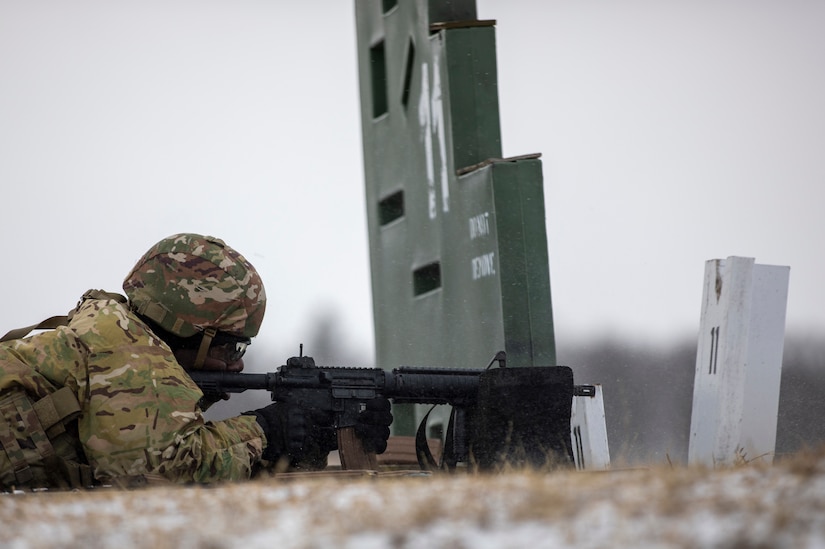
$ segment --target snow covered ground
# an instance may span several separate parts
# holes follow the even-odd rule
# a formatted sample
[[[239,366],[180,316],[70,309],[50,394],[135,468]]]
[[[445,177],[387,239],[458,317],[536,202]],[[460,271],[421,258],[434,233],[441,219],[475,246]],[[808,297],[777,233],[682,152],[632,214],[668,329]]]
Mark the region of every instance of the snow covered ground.
[[[75,547],[158,548],[359,548],[509,548],[750,547],[783,548],[825,547],[825,453],[798,456],[770,466],[750,464],[723,470],[659,467],[603,472],[508,473],[493,475],[398,476],[365,474],[266,479],[214,487],[154,487],[131,491],[105,489],[83,492],[0,493],[0,547],[17,548]]]

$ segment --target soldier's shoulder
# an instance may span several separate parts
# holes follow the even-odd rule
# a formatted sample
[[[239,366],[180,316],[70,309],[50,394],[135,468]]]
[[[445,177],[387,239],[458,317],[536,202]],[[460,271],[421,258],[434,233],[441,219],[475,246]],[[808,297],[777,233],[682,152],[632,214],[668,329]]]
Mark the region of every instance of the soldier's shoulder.
[[[81,338],[88,336],[97,336],[113,338],[124,338],[130,339],[145,332],[145,327],[129,309],[127,304],[119,300],[111,298],[103,298],[99,299],[86,299],[81,302],[76,310],[69,324],[70,328]]]

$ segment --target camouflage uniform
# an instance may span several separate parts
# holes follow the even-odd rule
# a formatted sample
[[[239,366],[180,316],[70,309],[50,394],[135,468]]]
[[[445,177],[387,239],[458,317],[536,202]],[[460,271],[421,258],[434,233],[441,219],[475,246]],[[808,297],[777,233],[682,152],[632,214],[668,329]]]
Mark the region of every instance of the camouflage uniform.
[[[99,482],[121,484],[132,479],[161,478],[176,482],[203,482],[244,479],[249,477],[266,444],[265,435],[253,416],[242,416],[214,422],[206,422],[198,405],[203,394],[176,360],[171,350],[129,306],[116,299],[87,299],[81,302],[66,326],[23,339],[0,344],[0,395],[13,394],[15,389],[23,389],[33,402],[66,386],[76,397],[81,409],[77,422],[77,437],[94,478]],[[228,307],[225,317],[242,332],[247,324],[242,308]],[[193,292],[205,292],[214,298],[219,287],[195,287],[184,280],[179,286]],[[243,297],[264,302],[263,286]],[[175,251],[156,247],[151,252],[165,256],[175,255]],[[187,327],[197,321],[197,315],[193,313],[187,319]],[[5,464],[6,455],[0,448],[0,471]],[[233,262],[231,258],[223,257],[224,267]],[[202,269],[209,262],[201,261],[195,268]],[[263,314],[262,305],[259,309],[258,327]],[[205,303],[199,295],[194,302]]]

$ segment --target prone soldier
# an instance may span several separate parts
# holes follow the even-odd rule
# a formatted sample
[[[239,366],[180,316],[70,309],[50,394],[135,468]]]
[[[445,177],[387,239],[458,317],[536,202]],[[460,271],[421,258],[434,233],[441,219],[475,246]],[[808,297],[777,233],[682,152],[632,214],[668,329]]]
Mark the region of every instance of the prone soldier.
[[[250,478],[259,467],[269,465],[308,469],[322,468],[337,443],[331,416],[278,403],[222,421],[205,421],[203,412],[211,402],[186,372],[194,370],[242,371],[244,351],[260,330],[266,307],[266,295],[261,277],[243,256],[217,238],[188,233],[166,237],[145,253],[123,281],[124,296],[91,289],[64,320],[38,326],[52,328],[25,338],[9,332],[0,345],[0,487],[86,487],[101,483],[130,487],[148,482],[203,483]],[[365,447],[380,454],[386,448],[392,418],[388,399],[376,398],[358,415],[358,432]]]

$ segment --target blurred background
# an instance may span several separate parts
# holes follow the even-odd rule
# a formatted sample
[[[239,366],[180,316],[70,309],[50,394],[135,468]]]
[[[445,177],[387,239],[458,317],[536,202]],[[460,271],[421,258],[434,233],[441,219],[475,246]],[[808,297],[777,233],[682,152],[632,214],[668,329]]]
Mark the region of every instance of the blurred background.
[[[825,331],[822,184],[825,174],[825,59],[825,4],[814,0],[626,1],[477,1],[479,19],[497,19],[499,91],[504,156],[543,153],[549,256],[559,362],[575,367],[578,382],[603,383],[613,457],[630,461],[686,457],[695,352],[705,260],[736,255],[791,268],[778,446],[782,452],[823,438],[809,420],[824,415],[822,335]],[[248,356],[247,371],[270,371],[303,347],[322,364],[375,366],[363,182],[353,3],[331,0],[310,3],[255,0],[42,1],[0,0],[0,178],[3,190],[0,333],[70,310],[86,288],[118,290],[131,265],[157,240],[180,231],[217,235],[249,258],[264,278],[269,296],[267,319]]]

